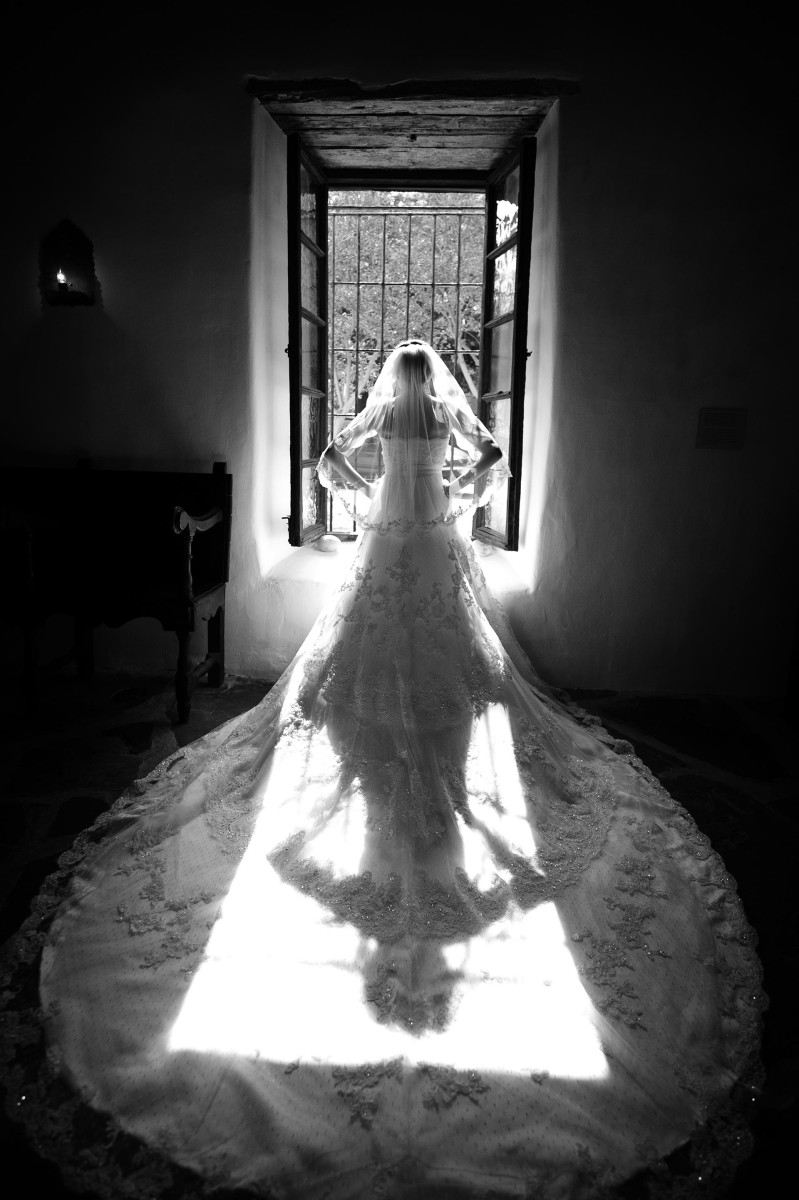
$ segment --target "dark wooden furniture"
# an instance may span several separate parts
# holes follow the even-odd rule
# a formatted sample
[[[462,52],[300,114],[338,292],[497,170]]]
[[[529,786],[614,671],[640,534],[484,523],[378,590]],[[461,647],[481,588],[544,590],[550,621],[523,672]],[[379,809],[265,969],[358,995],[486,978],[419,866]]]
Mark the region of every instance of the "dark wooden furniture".
[[[23,628],[26,668],[30,676],[37,665],[37,633],[50,615],[67,614],[74,620],[76,657],[81,675],[89,678],[93,671],[92,630],[101,623],[115,628],[137,617],[152,616],[178,637],[178,651],[175,684],[179,722],[188,719],[192,686],[204,675],[214,687],[223,683],[225,587],[229,576],[232,481],[224,463],[215,463],[212,473],[109,470],[83,464],[73,468],[0,468],[0,549],[6,582],[0,590],[0,615],[5,623]],[[202,621],[207,622],[207,656],[193,671],[189,663],[189,637]]]

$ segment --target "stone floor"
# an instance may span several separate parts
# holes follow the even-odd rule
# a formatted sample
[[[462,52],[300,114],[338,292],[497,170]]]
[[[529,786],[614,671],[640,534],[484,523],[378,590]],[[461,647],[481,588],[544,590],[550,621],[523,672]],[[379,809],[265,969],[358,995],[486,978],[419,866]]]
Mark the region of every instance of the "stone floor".
[[[781,1170],[790,1169],[797,1127],[795,1099],[799,1062],[794,1011],[799,963],[799,901],[795,884],[799,820],[799,799],[794,771],[795,713],[782,703],[643,697],[612,693],[573,693],[577,702],[598,715],[613,733],[634,743],[638,754],[709,835],[737,881],[749,918],[758,931],[769,1003],[763,1049],[768,1078],[755,1122],[756,1148],[752,1159],[739,1171],[730,1199],[782,1194]],[[100,675],[88,686],[64,671],[44,678],[34,696],[19,687],[8,686],[0,711],[0,943],[10,936],[25,918],[31,898],[76,834],[107,808],[124,788],[176,748],[259,702],[268,686],[252,680],[229,678],[222,689],[198,688],[188,724],[177,726],[169,679]],[[4,1182],[18,1180],[8,1200],[24,1191],[56,1200],[66,1194],[56,1170],[29,1150],[18,1127],[2,1117],[0,1135]]]

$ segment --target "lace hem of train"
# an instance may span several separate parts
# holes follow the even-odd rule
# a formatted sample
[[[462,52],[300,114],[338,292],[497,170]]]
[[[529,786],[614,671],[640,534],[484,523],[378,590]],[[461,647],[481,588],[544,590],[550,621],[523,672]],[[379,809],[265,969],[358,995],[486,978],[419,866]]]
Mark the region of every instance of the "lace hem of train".
[[[166,1148],[143,1143],[96,1109],[65,1078],[57,1051],[47,1044],[47,1022],[58,1013],[42,1011],[38,997],[39,968],[49,929],[83,862],[134,813],[141,816],[144,796],[150,792],[149,814],[165,806],[158,786],[186,753],[180,750],[133,787],[60,858],[59,870],[45,880],[27,921],[3,949],[0,961],[0,1052],[7,1114],[22,1124],[36,1153],[57,1163],[68,1187],[112,1200],[151,1200],[159,1195],[209,1200],[225,1185],[225,1161],[220,1159],[218,1175],[209,1168],[202,1177],[171,1159]],[[732,879],[702,833],[625,744],[614,741],[595,720],[568,703],[570,713],[630,764],[648,790],[669,807],[671,824],[704,873],[703,880],[713,893],[712,908],[725,916],[719,927],[722,1012],[740,1023],[739,1079],[725,1099],[703,1103],[703,1078],[683,1077],[680,1086],[700,1101],[702,1119],[690,1140],[663,1159],[652,1144],[637,1144],[642,1170],[618,1192],[618,1183],[580,1148],[568,1181],[568,1195],[673,1200],[724,1196],[738,1166],[752,1153],[751,1123],[764,1077],[759,1052],[762,1017],[767,1001],[762,991],[759,961],[752,952],[744,970],[724,960],[724,944],[754,947],[756,936],[745,920]],[[617,861],[615,894],[603,897],[614,918],[615,940],[601,943],[591,933],[573,935],[583,952],[582,974],[604,996],[604,1012],[634,1029],[641,1022],[634,995],[623,978],[630,954],[659,955],[648,937],[648,924],[661,897],[658,876],[663,840],[644,818],[627,820],[636,854]],[[341,918],[366,924],[394,922],[381,936],[414,926],[414,904],[391,904],[369,879],[335,879],[321,865],[298,858],[301,838],[295,836],[274,852],[274,862],[301,886],[324,899]],[[206,912],[216,899],[204,892],[176,906],[165,900],[157,849],[169,830],[129,842],[130,870],[148,876],[140,895],[149,907],[141,913],[119,912],[132,937],[146,930],[163,930],[163,957],[194,957],[195,946],[184,936],[199,908]],[[478,897],[465,879],[453,895],[442,895],[422,881],[417,901],[439,923],[429,936],[451,933],[453,920],[460,930],[485,907],[506,905],[511,894],[523,905],[530,878],[512,875],[495,893]],[[330,1084],[360,1127],[369,1130],[379,1109],[382,1088],[394,1086],[406,1068],[400,1061],[332,1069]],[[457,1104],[478,1105],[489,1086],[478,1072],[419,1066],[425,1106],[434,1112]],[[602,848],[603,822],[594,819],[564,858],[561,846],[556,890],[566,887]],[[534,1169],[522,1194],[544,1198],[565,1195],[563,1168]],[[397,1017],[388,963],[370,984],[369,996],[380,1020]],[[245,803],[238,820],[216,830],[235,854],[241,850],[253,817]],[[381,1166],[363,1195],[390,1195],[400,1167]],[[589,797],[607,799],[600,782],[583,780],[577,789],[585,816]],[[550,1078],[545,1071],[531,1076],[530,1087],[546,1089]],[[541,899],[540,881],[533,880],[527,903]],[[303,1068],[299,1062],[286,1065],[286,1074]]]

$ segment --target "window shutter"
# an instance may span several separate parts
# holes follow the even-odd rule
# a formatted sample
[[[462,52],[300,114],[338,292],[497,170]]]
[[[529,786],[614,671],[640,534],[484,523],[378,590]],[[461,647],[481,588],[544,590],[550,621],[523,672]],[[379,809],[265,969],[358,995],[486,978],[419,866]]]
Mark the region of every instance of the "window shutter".
[[[328,330],[327,243],[327,183],[321,171],[311,159],[297,135],[290,135],[288,142],[289,333],[291,502],[289,522],[289,543],[296,546],[316,538],[326,530],[327,491],[319,484],[315,469],[318,459],[329,439],[328,420],[327,334]]]
[[[518,549],[520,488],[528,304],[536,145],[534,138],[524,138],[521,151],[507,161],[490,177],[486,191],[486,231],[481,351],[480,416],[501,447],[513,475],[485,507],[478,510],[475,520],[475,536],[513,550]]]

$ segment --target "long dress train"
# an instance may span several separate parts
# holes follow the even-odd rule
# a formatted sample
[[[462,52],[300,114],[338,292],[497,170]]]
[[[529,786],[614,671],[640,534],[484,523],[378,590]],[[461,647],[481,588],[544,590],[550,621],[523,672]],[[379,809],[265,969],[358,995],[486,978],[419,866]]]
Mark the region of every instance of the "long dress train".
[[[631,752],[536,676],[487,587],[469,544],[449,518],[440,480],[448,439],[382,440],[388,478],[406,475],[412,458],[423,517],[413,522],[378,519],[362,535],[348,576],[287,671],[258,707],[172,755],[82,836],[42,893],[18,954],[42,958],[37,1014],[46,1032],[47,1055],[18,1069],[16,1101],[43,1152],[56,1156],[71,1183],[115,1196],[194,1195],[239,1188],[275,1197],[508,1196],[554,1198],[600,1196],[640,1172],[645,1195],[713,1194],[746,1146],[742,1112],[755,1085],[762,995],[754,940],[729,875],[704,836]],[[20,1005],[12,1039],[17,1056],[25,1028]],[[684,1144],[693,1148],[669,1167],[663,1161]]]

